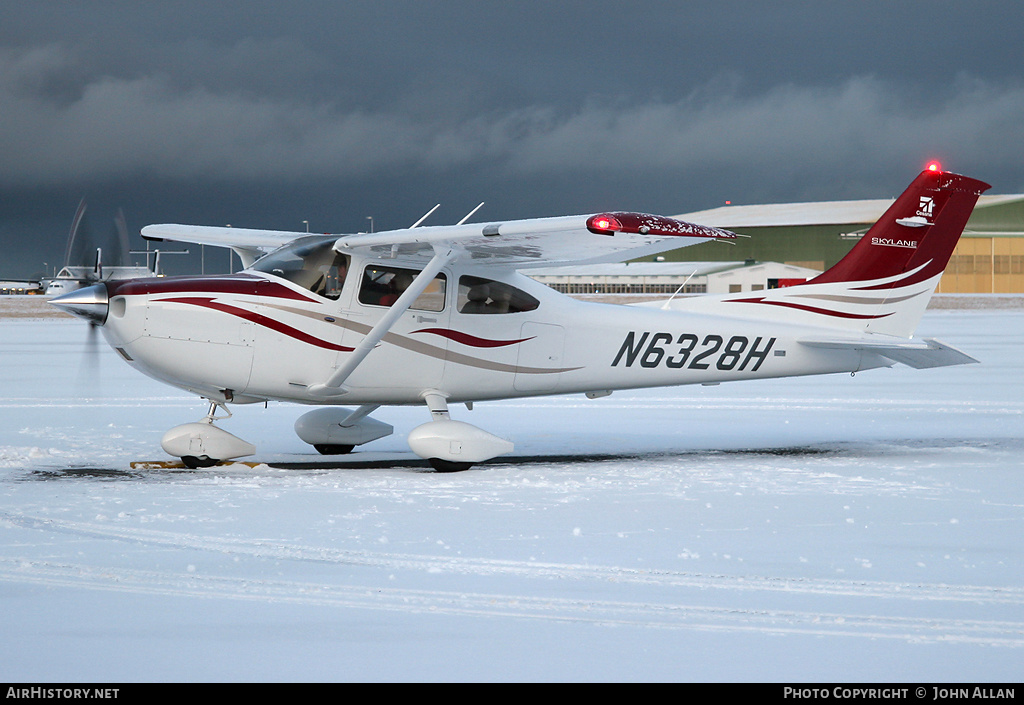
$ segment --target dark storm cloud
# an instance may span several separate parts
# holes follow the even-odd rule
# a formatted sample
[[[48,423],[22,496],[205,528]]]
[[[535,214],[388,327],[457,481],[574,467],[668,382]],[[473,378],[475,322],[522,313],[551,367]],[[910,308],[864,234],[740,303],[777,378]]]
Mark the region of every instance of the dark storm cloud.
[[[370,213],[398,228],[438,200],[489,200],[490,217],[524,217],[614,207],[679,212],[717,205],[724,197],[746,202],[887,196],[902,187],[931,156],[993,183],[1004,193],[1024,190],[1020,145],[1024,144],[1024,91],[1017,38],[1022,22],[1016,3],[580,3],[449,2],[301,3],[23,3],[8,11],[0,29],[0,232],[12,251],[27,230],[52,232],[46,255],[39,237],[23,250],[30,264],[0,267],[9,276],[57,257],[78,196],[93,194],[125,208],[134,227],[156,220],[227,222],[290,228],[310,216],[333,229],[357,228]]]
[[[6,156],[0,183],[10,186],[76,184],[90,179],[113,180],[139,175],[164,179],[196,179],[258,181],[329,177],[349,181],[398,170],[448,171],[484,165],[526,178],[536,174],[630,170],[664,172],[724,168],[792,172],[854,165],[874,151],[888,162],[914,164],[933,152],[961,164],[981,161],[1000,167],[1015,166],[1020,154],[1004,146],[1024,143],[1024,88],[964,80],[959,90],[923,105],[903,95],[899,86],[868,78],[852,78],[833,88],[777,86],[757,95],[741,96],[737,88],[709,88],[672,102],[593,99],[573,110],[541,105],[444,121],[394,110],[364,111],[310,99],[305,103],[225,90],[175,87],[161,77],[118,79],[104,76],[80,87],[72,101],[58,80],[67,61],[54,46],[0,64],[0,150]]]
[[[447,170],[484,163],[524,176],[586,169],[597,173],[619,169],[698,170],[704,165],[753,169],[819,169],[832,164],[851,165],[873,150],[909,162],[935,149],[962,162],[982,159],[997,164],[1020,157],[1004,145],[1024,143],[1024,89],[1017,85],[1003,86],[964,80],[959,90],[923,105],[903,95],[899,86],[868,78],[854,77],[835,87],[817,88],[783,85],[752,96],[739,96],[737,88],[709,88],[673,102],[634,102],[596,97],[574,110],[537,106],[442,121],[389,109],[372,112],[312,99],[302,102],[201,87],[180,88],[159,76],[121,79],[104,76],[78,87],[71,100],[59,78],[73,71],[72,62],[55,46],[0,61],[0,149],[6,157],[0,180],[7,185],[55,185],[142,175],[164,179],[273,180],[311,177],[357,179],[398,169]]]

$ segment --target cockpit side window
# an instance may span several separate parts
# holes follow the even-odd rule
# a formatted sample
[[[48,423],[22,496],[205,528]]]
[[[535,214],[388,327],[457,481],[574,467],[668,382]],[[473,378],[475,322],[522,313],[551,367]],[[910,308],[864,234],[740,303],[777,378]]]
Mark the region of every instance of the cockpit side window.
[[[391,307],[419,273],[417,270],[370,264],[365,268],[359,292],[359,300],[362,304]],[[409,309],[436,312],[443,311],[445,304],[446,276],[440,273],[434,279],[413,303]]]
[[[338,299],[345,281],[349,264],[349,257],[334,251],[333,246],[336,238],[315,237],[301,239],[265,256],[254,264],[252,269],[275,275],[288,280],[323,297],[334,300]]]
[[[478,277],[465,275],[459,278],[458,299],[458,312],[465,314],[493,314],[516,313],[534,310],[539,306],[539,301],[529,294],[506,283]]]

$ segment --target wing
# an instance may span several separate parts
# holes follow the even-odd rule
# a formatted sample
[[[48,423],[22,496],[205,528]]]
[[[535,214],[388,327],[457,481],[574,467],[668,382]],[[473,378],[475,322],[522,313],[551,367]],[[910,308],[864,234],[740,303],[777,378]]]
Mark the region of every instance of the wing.
[[[566,264],[617,262],[648,256],[709,240],[732,240],[737,237],[734,233],[710,227],[691,224],[665,217],[639,213],[614,212],[588,216],[571,216],[449,226],[426,227],[340,237],[334,246],[337,251],[365,251],[376,255],[429,260],[437,247],[452,247],[475,264],[508,267],[519,269]]]
[[[369,234],[342,235],[335,244],[335,250],[415,260],[430,261],[436,247],[453,247],[475,264],[509,267],[516,269],[581,263],[618,262],[652,255],[709,240],[733,240],[738,236],[728,231],[648,214],[621,212],[603,214],[519,220],[478,224],[419,227]],[[282,246],[309,233],[166,224],[145,226],[142,236],[150,240],[166,240],[233,248],[247,266],[263,252]]]

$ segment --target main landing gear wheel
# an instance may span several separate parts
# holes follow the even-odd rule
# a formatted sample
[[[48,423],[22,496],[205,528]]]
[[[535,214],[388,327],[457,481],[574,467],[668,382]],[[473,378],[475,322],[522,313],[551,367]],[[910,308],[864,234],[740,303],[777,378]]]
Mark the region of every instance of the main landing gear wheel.
[[[313,444],[313,446],[317,452],[323,455],[342,455],[351,453],[355,446],[348,444]]]
[[[467,470],[474,464],[470,462],[460,462],[450,461],[435,457],[428,459],[429,464],[433,467],[435,471],[444,473],[453,472],[459,472]]]

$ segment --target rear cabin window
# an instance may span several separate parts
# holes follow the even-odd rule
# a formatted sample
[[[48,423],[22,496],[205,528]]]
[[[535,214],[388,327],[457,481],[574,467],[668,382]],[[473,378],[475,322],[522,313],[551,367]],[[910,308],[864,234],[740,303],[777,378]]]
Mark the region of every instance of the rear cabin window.
[[[416,270],[375,265],[365,267],[358,298],[362,304],[391,307],[420,272]],[[445,308],[445,293],[447,280],[444,274],[439,273],[409,308],[413,310],[440,312]]]
[[[465,314],[500,314],[530,311],[538,307],[539,301],[529,294],[517,288],[505,283],[474,276],[463,276],[459,278],[458,297],[458,312]]]

